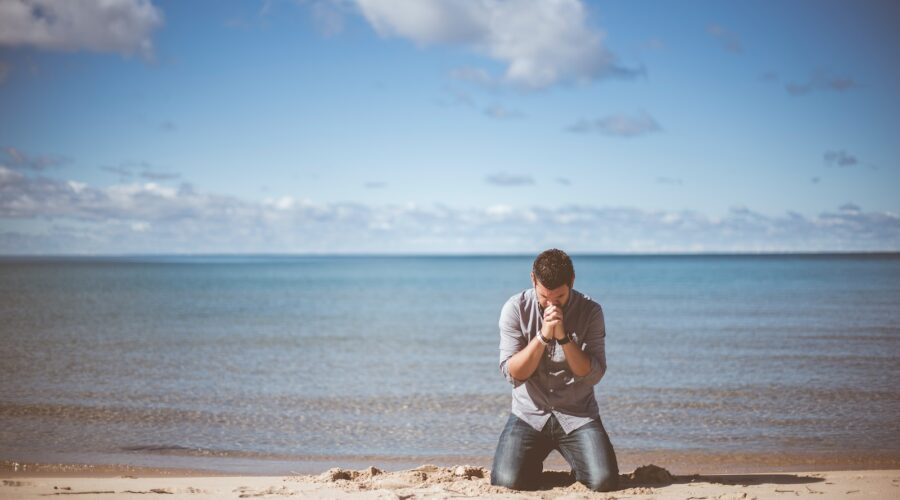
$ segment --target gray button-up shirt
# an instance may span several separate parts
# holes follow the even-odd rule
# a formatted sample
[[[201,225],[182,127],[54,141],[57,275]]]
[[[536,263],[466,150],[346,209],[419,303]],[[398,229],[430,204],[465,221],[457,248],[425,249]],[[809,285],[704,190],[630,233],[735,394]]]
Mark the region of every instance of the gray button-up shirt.
[[[570,290],[570,297],[563,309],[564,326],[572,341],[590,357],[591,370],[584,377],[577,377],[570,370],[562,347],[554,342],[545,347],[540,364],[532,375],[525,381],[515,379],[509,374],[508,360],[527,345],[541,330],[543,322],[543,313],[536,296],[535,289],[531,288],[512,296],[503,306],[499,320],[500,338],[500,371],[513,386],[512,397],[512,413],[540,432],[553,413],[567,434],[599,416],[599,410],[593,388],[606,372],[604,318],[601,306],[589,297],[575,290]]]

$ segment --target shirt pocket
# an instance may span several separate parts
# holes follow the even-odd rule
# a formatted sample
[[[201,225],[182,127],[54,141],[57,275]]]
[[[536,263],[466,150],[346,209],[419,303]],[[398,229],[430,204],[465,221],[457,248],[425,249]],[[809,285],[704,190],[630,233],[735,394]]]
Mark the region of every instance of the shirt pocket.
[[[556,389],[564,387],[569,379],[573,376],[571,372],[562,347],[557,345],[552,345],[553,351],[542,359],[542,371],[546,377],[548,388]]]
[[[583,342],[584,344],[583,334],[578,330],[573,329],[573,330],[568,332],[569,337],[571,342],[583,350]]]

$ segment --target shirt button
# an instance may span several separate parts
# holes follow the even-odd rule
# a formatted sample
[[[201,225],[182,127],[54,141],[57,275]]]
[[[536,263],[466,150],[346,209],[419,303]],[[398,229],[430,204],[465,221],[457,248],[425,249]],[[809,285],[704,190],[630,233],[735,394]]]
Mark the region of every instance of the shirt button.
[[[554,392],[554,389],[549,389],[549,392],[552,392],[550,393]]]

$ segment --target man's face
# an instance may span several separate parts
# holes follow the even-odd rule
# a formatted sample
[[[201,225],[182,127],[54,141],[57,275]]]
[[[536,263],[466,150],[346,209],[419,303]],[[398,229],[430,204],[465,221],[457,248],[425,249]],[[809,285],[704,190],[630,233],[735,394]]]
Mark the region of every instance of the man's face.
[[[531,276],[540,306],[543,309],[552,304],[559,307],[563,307],[568,301],[570,294],[570,285],[562,285],[559,287],[551,290],[543,286],[535,277],[533,272]]]

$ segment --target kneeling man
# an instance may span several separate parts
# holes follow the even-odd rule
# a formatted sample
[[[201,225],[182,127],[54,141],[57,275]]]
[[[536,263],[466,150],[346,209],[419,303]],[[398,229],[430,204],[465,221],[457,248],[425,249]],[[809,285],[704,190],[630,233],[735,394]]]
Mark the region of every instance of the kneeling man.
[[[571,259],[562,250],[552,249],[540,254],[534,262],[531,277],[533,287],[511,297],[503,306],[500,317],[500,371],[513,386],[511,414],[499,439],[492,467],[491,484],[517,489],[535,489],[543,467],[543,462],[552,450],[557,449],[574,470],[576,480],[595,491],[609,491],[616,488],[618,470],[615,453],[601,421],[593,387],[605,374],[605,325],[601,306],[589,297],[573,289],[575,275]]]

